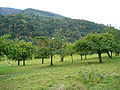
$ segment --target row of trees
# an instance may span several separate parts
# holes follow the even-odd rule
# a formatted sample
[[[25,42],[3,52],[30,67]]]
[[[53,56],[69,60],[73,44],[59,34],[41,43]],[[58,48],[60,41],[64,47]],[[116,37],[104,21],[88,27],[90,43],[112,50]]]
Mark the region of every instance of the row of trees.
[[[36,51],[37,55],[36,53],[35,58],[41,58],[42,60],[42,64],[44,64],[44,59],[50,57],[50,62],[51,60],[50,64],[52,67],[53,63],[53,56],[57,54],[58,55],[60,55],[60,62],[63,62],[64,60],[65,55],[71,55],[72,51],[73,53],[72,44],[66,43],[65,40],[67,40],[63,37],[62,36],[60,33],[57,33],[53,36],[55,37],[50,38],[45,36],[36,37],[34,42],[35,42],[36,47]]]
[[[70,55],[73,63],[73,54],[79,54],[81,57],[82,60],[82,55],[85,55],[85,59],[88,53],[97,53],[99,58],[99,62],[101,63],[102,62],[102,58],[101,54],[103,53],[107,53],[110,58],[112,58],[112,52],[119,54],[120,48],[120,38],[119,40],[120,33],[118,30],[114,30],[116,29],[109,27],[111,28],[105,28],[104,32],[102,33],[90,33],[88,34],[84,37],[80,38],[80,40],[79,40],[74,43],[67,43],[65,38],[59,33],[56,33],[54,36],[54,38],[52,38],[45,36],[40,36],[35,38],[33,42],[27,42],[23,40],[15,39],[11,39],[10,35],[4,35],[0,37],[0,55],[1,57],[5,55],[6,55],[8,59],[15,60],[19,61],[18,62],[18,65],[20,65],[20,61],[23,61],[23,65],[25,65],[25,60],[32,59],[33,57],[36,58],[41,58],[42,60],[42,64],[44,64],[44,59],[50,57],[50,64],[52,67],[53,63],[53,56],[57,54],[60,55],[60,61],[63,62],[64,60],[65,55]]]
[[[52,67],[53,63],[53,56],[57,54],[59,54],[61,57],[61,61],[63,61],[63,58],[65,54],[65,46],[66,48],[64,41],[61,36],[62,35],[56,34],[54,38],[50,38],[45,36],[36,37],[33,42],[34,43],[30,42],[27,42],[23,40],[20,40],[16,38],[17,39],[11,39],[11,36],[9,35],[4,35],[0,37],[0,55],[1,57],[6,56],[10,60],[16,60],[18,61],[18,65],[20,65],[20,61],[23,61],[23,65],[25,66],[25,60],[29,60],[33,58],[33,57],[36,58],[41,58],[42,60],[42,64],[44,64],[44,59],[50,57],[50,62],[51,60],[50,64]]]
[[[82,53],[82,54],[90,52],[95,53],[97,53],[99,58],[99,62],[102,63],[102,59],[101,54],[103,53],[107,53],[110,59],[112,58],[112,52],[116,52],[114,53],[119,54],[120,48],[120,31],[117,30],[112,27],[108,27],[104,29],[103,33],[100,34],[96,33],[93,34],[93,33],[88,34],[84,37],[82,38],[78,41],[76,43],[74,47],[74,48],[76,51],[77,52]]]

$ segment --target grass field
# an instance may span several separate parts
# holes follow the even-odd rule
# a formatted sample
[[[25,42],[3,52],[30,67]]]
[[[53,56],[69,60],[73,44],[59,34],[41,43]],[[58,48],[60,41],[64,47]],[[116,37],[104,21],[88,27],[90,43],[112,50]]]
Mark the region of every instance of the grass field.
[[[13,61],[1,61],[0,64],[0,90],[120,90],[120,57],[116,56],[115,55],[111,61],[105,54],[101,55],[103,56],[103,63],[101,64],[97,62],[99,62],[96,54],[94,55],[89,55],[86,60],[80,60],[80,56],[74,55],[74,62],[72,63],[71,59],[69,56],[65,57],[65,58],[64,62],[59,62],[59,57],[57,56],[54,57],[54,66],[49,66],[50,61],[49,59],[45,59],[45,64],[43,65],[41,64],[41,60],[34,60],[28,61],[26,62],[26,66],[17,66],[17,62]]]

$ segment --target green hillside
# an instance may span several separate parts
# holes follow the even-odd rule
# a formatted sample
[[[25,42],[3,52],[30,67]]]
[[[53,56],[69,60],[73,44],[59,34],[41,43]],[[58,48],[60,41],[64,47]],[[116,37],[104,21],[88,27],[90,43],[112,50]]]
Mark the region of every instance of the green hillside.
[[[56,32],[62,33],[60,34],[64,36],[63,37],[67,38],[67,41],[72,42],[73,42],[77,39],[78,39],[82,36],[86,35],[86,34],[91,32],[96,33],[101,32],[101,31],[105,26],[100,24],[96,24],[96,23],[84,20],[73,19],[69,18],[56,14],[49,12],[39,10],[31,9],[30,8],[25,10],[24,10],[18,13],[9,15],[0,15],[0,35],[7,34],[11,34],[13,38],[17,37],[23,39],[34,38],[36,36],[44,36],[53,37]]]

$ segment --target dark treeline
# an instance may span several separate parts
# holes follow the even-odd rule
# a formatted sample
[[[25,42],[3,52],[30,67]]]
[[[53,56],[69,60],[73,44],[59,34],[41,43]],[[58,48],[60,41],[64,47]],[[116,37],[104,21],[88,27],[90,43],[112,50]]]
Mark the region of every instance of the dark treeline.
[[[37,59],[41,59],[41,63],[44,64],[44,59],[46,58],[50,58],[50,65],[53,66],[53,56],[55,55],[59,55],[60,57],[60,62],[63,62],[66,55],[70,55],[71,57],[71,62],[74,62],[73,55],[73,54],[77,54],[80,55],[82,61],[83,57],[84,54],[85,58],[86,59],[87,59],[87,55],[90,54],[98,54],[100,64],[101,62],[102,64],[102,53],[107,53],[109,58],[112,59],[113,52],[115,55],[119,55],[120,49],[120,31],[117,30],[112,27],[106,28],[105,27],[102,33],[90,33],[85,36],[80,38],[80,39],[73,43],[71,43],[67,42],[65,38],[63,38],[61,34],[57,32],[57,33],[53,35],[55,36],[51,38],[46,36],[38,36],[34,38],[33,42],[26,42],[25,40],[21,40],[17,38],[13,39],[11,39],[10,35],[4,35],[0,37],[0,58],[4,57],[6,56],[8,60],[14,60],[18,61],[18,65],[20,65],[20,62],[23,61],[23,65],[25,65],[25,61],[27,60],[31,60],[33,58]]]

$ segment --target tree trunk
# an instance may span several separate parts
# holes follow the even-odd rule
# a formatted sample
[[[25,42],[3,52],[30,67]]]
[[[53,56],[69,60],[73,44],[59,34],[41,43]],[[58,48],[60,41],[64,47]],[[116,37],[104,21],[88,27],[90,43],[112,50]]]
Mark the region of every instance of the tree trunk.
[[[112,55],[112,50],[111,53],[111,58],[113,54]]]
[[[60,56],[60,62],[63,62],[64,60],[64,56]]]
[[[53,55],[50,56],[51,60],[51,61],[50,65],[53,66]]]
[[[119,52],[116,52],[115,55],[118,56],[119,56]]]
[[[86,53],[85,55],[85,59],[88,59],[86,57]]]
[[[44,57],[42,57],[42,64],[44,64]]]
[[[112,59],[112,57],[109,52],[108,50],[107,53],[110,59]]]
[[[119,52],[117,52],[117,56],[119,56]]]
[[[23,66],[25,66],[25,60],[23,60]]]
[[[73,61],[73,55],[71,53],[72,63]]]
[[[82,61],[82,54],[80,54],[81,59]]]
[[[18,60],[18,67],[20,64],[20,60]]]
[[[102,63],[101,51],[98,51],[99,62]]]

